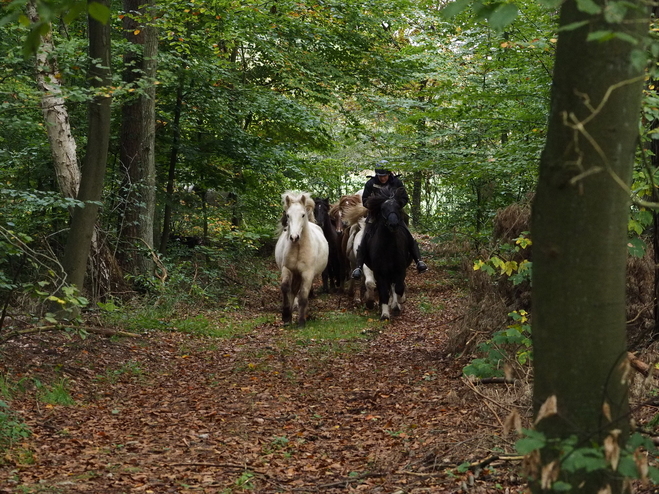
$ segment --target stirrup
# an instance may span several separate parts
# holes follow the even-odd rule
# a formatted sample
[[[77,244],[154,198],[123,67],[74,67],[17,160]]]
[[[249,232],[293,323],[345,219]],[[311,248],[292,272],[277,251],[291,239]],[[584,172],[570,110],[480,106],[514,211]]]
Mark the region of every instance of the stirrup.
[[[360,279],[362,275],[362,269],[359,267],[357,267],[352,273],[352,275],[351,275],[353,279]]]

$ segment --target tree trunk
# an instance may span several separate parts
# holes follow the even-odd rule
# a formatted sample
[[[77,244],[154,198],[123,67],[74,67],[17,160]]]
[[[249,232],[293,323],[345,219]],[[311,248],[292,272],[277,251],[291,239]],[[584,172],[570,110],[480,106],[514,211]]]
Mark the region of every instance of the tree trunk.
[[[174,114],[172,144],[168,173],[162,235],[161,235],[159,251],[161,254],[165,254],[167,249],[167,245],[171,231],[171,221],[174,197],[174,186],[180,139],[180,120],[183,103],[183,78],[178,85]]]
[[[98,213],[98,203],[101,199],[107,161],[110,130],[111,97],[108,90],[111,83],[110,60],[110,24],[103,24],[89,16],[88,20],[89,42],[89,82],[96,90],[96,95],[89,105],[88,128],[88,139],[85,158],[81,172],[81,181],[77,198],[85,203],[84,208],[74,208],[71,224],[63,257],[63,266],[67,275],[67,281],[82,291],[93,232]],[[109,8],[109,0],[94,0],[104,5]]]
[[[41,42],[36,54],[36,75],[37,85],[42,93],[41,106],[45,122],[58,184],[61,192],[66,197],[73,198],[77,196],[80,183],[80,171],[77,160],[77,147],[71,131],[68,112],[62,92],[57,61],[53,53],[54,47],[51,30],[47,34],[41,35]],[[39,17],[34,0],[27,4],[28,17],[32,23],[38,23]]]
[[[642,84],[642,69],[631,64],[632,43],[619,40],[586,42],[587,33],[603,29],[623,31],[641,40],[648,31],[640,1],[635,1],[639,11],[628,10],[627,18],[619,25],[602,25],[602,18],[579,12],[575,0],[569,0],[562,5],[560,22],[563,26],[585,20],[590,22],[587,26],[561,32],[557,48],[547,141],[541,157],[539,180],[533,206],[532,230],[533,246],[533,278],[534,408],[538,421],[537,428],[551,438],[565,439],[572,434],[579,438],[579,446],[589,446],[592,441],[600,445],[613,429],[621,430],[618,442],[625,442],[628,430],[628,406],[626,378],[625,281],[627,226],[629,211],[629,193],[624,185],[630,182],[637,136]],[[572,492],[596,492],[608,483],[613,492],[619,492],[622,484],[619,476],[607,476],[601,471],[560,472],[558,479],[572,484]],[[556,397],[557,414],[539,416],[542,406],[551,397]],[[540,470],[557,457],[555,452],[546,447],[542,452]],[[535,492],[541,492],[540,478],[536,478],[530,485]]]
[[[155,27],[149,21],[154,8],[154,0],[124,0],[124,11],[123,24],[126,38],[133,47],[123,58],[126,69],[124,76],[126,85],[135,88],[137,96],[132,100],[125,103],[122,109],[122,125],[120,153],[120,162],[124,177],[123,218],[120,236],[129,245],[138,244],[138,249],[128,248],[124,260],[125,268],[137,274],[151,274],[153,266],[150,256],[140,255],[141,248],[146,247],[153,250],[154,240],[155,194],[155,86],[152,82],[156,75],[157,59],[157,39]]]

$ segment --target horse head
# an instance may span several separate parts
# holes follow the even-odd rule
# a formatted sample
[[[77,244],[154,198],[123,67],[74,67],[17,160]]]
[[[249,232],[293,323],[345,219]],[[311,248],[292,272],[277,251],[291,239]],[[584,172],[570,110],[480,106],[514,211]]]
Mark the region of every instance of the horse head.
[[[402,212],[403,204],[400,198],[400,188],[390,193],[383,193],[371,196],[367,202],[367,207],[375,221],[380,221],[392,232],[396,230],[403,221],[403,216]]]
[[[332,225],[337,233],[342,233],[343,229],[343,224],[341,214],[340,205],[338,201],[337,203],[331,204],[329,211],[329,215]]]
[[[329,225],[331,224],[329,213],[330,207],[329,198],[315,198],[314,201],[315,205],[314,210],[315,220],[318,225],[324,228],[326,224]]]
[[[314,209],[315,203],[308,193],[285,192],[282,197],[285,212],[286,224],[286,232],[291,242],[297,242],[300,238],[309,221],[315,222]]]

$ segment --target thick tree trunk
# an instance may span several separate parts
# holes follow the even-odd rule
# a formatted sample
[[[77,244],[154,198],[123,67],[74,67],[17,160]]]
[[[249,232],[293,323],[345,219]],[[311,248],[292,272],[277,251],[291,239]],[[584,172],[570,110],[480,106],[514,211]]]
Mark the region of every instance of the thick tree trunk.
[[[41,42],[36,54],[36,75],[37,85],[42,93],[41,106],[45,122],[58,184],[61,192],[66,197],[73,198],[77,196],[80,183],[80,171],[77,160],[77,147],[71,131],[68,112],[62,92],[57,61],[53,53],[54,47],[51,30],[41,37]],[[27,4],[28,17],[32,23],[38,22],[39,18],[35,4],[33,0]]]
[[[600,445],[613,429],[621,430],[618,442],[624,442],[628,429],[628,407],[626,378],[625,285],[626,251],[629,193],[624,184],[630,183],[637,136],[642,84],[642,69],[631,64],[632,44],[626,41],[586,42],[587,33],[601,29],[621,31],[640,39],[648,32],[640,1],[635,1],[639,11],[629,10],[627,19],[618,25],[602,24],[601,16],[591,16],[578,11],[575,0],[568,0],[561,8],[561,26],[585,20],[590,24],[577,29],[562,31],[558,40],[547,143],[541,157],[539,181],[533,207],[532,232],[533,242],[533,281],[534,409],[537,417],[543,404],[556,397],[557,413],[541,417],[536,427],[550,438],[564,439],[575,434],[580,440],[580,446],[589,446],[593,440]],[[617,493],[621,488],[620,478],[600,472],[562,472],[557,478],[572,484],[572,492],[596,492],[607,484]],[[542,453],[540,471],[557,456],[547,448]],[[531,486],[536,493],[542,491],[538,477]]]
[[[154,8],[154,0],[124,0],[125,15],[123,21],[126,39],[133,45],[133,49],[128,51],[124,58],[126,70],[124,77],[126,84],[138,88],[136,98],[123,105],[122,112],[122,128],[120,152],[120,160],[124,177],[123,196],[124,214],[120,235],[129,246],[137,243],[138,249],[128,248],[124,261],[125,267],[137,274],[150,274],[154,268],[150,257],[139,254],[144,246],[153,249],[154,243],[154,228],[156,193],[155,174],[155,86],[152,82],[156,75],[157,59],[157,38],[155,29],[149,21],[144,22],[145,18],[149,19]]]
[[[98,203],[101,199],[107,161],[110,130],[110,120],[111,98],[107,89],[111,84],[110,59],[110,25],[98,22],[90,16],[88,20],[89,32],[89,57],[90,61],[89,76],[90,84],[97,89],[95,96],[89,105],[89,119],[88,140],[85,157],[82,169],[80,189],[77,198],[85,203],[85,207],[74,210],[63,258],[63,266],[67,275],[67,282],[82,291],[93,232],[98,213]],[[93,0],[100,3],[109,7],[109,0]]]

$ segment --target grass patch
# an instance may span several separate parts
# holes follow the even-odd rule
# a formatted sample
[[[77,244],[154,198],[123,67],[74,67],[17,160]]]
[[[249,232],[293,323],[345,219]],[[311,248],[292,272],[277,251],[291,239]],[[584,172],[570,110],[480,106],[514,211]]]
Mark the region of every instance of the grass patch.
[[[122,376],[140,377],[143,373],[139,363],[134,361],[128,361],[120,366],[118,369],[111,370],[107,370],[104,374],[96,376],[96,380],[112,384],[116,384]]]
[[[260,316],[255,318],[246,320],[233,320],[227,317],[224,317],[215,322],[207,335],[212,337],[221,338],[230,338],[243,335],[250,332],[260,325],[273,322],[272,316]]]
[[[225,316],[215,320],[209,319],[205,314],[200,314],[183,318],[172,317],[173,307],[162,305],[158,307],[148,306],[141,306],[133,309],[119,307],[112,304],[112,311],[105,308],[102,312],[105,325],[120,327],[126,331],[140,333],[146,331],[174,331],[194,335],[215,338],[229,338],[247,333],[262,323],[273,322],[271,317],[263,316],[243,321],[234,319],[229,316]]]
[[[317,319],[309,320],[304,328],[298,328],[294,329],[296,339],[304,341],[326,341],[349,340],[358,340],[367,338],[372,333],[377,331],[383,327],[384,323],[369,317],[349,312],[335,311],[320,313]]]
[[[45,385],[35,378],[34,382],[37,393],[37,398],[42,402],[47,404],[69,406],[75,404],[75,400],[72,397],[68,388],[68,380],[64,378],[61,379],[57,382],[50,386]]]

